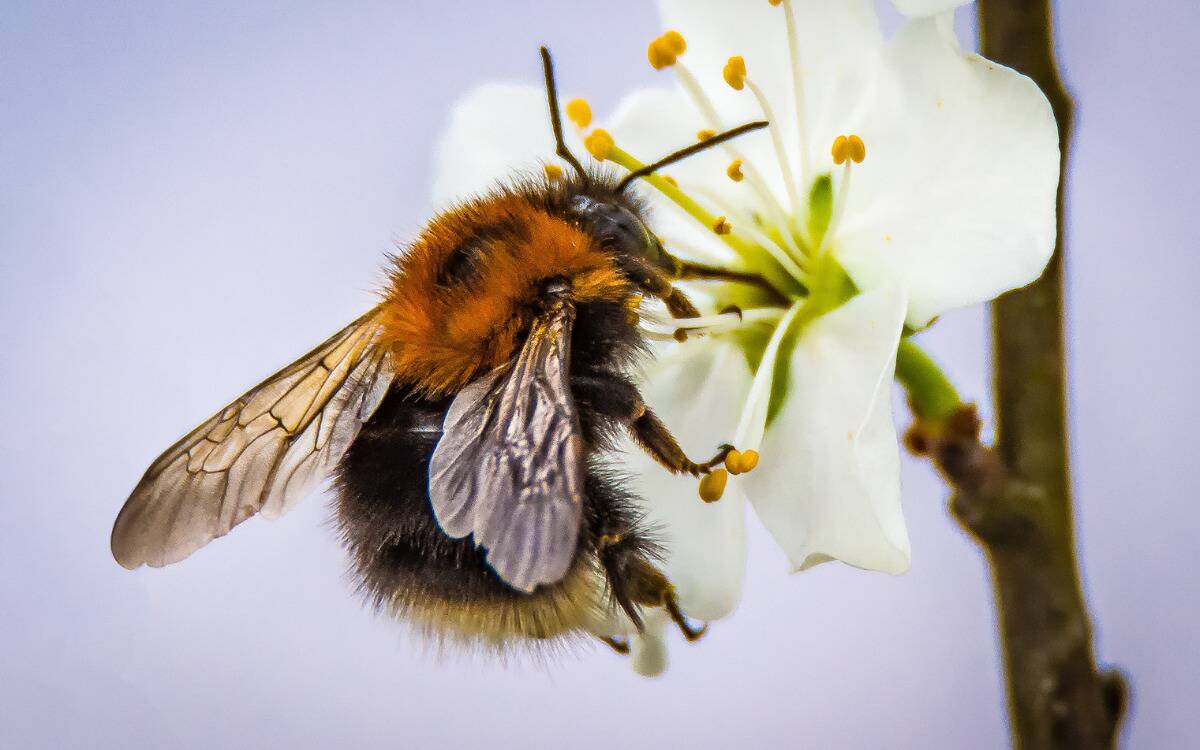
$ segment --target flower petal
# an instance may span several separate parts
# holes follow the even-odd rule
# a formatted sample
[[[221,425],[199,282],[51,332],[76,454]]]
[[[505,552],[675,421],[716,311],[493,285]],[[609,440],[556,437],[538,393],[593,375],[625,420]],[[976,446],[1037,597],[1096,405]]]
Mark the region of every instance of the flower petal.
[[[664,673],[669,663],[669,657],[666,639],[666,630],[670,619],[662,608],[656,608],[644,612],[644,629],[642,633],[635,633],[629,636],[631,666],[637,674],[647,677],[654,677]]]
[[[682,609],[691,617],[707,621],[728,615],[740,597],[745,565],[745,513],[743,497],[731,487],[720,501],[707,505],[699,499],[697,480],[689,476],[673,476],[635,447],[630,449],[630,471],[635,473],[635,486],[644,502],[648,525],[654,529],[665,550],[664,568],[678,591]],[[720,444],[731,440],[751,378],[743,353],[730,341],[697,339],[682,344],[655,364],[643,389],[647,404],[668,425],[688,455],[708,458]]]
[[[1058,136],[1054,116],[1044,95],[1029,78],[978,56],[959,51],[939,34],[934,18],[909,23],[892,42],[887,54],[889,78],[858,132],[867,144],[867,160],[856,168],[834,249],[839,260],[862,289],[895,282],[904,284],[910,299],[909,323],[919,327],[946,310],[984,301],[1037,279],[1051,255],[1056,235],[1055,201],[1059,168]]]
[[[755,510],[798,571],[835,558],[857,567],[898,574],[909,566],[910,548],[900,502],[898,445],[892,420],[890,395],[896,352],[906,308],[904,296],[897,286],[861,294],[838,309],[810,323],[801,333],[789,360],[789,382],[783,407],[769,426],[764,440],[759,467],[743,477],[743,485]]]
[[[923,17],[934,16],[972,2],[974,0],[892,0],[898,11],[909,17]]]
[[[513,84],[487,84],[474,89],[456,103],[451,111],[450,120],[437,147],[432,194],[433,205],[440,210],[456,201],[487,189],[518,171],[537,174],[545,162],[561,163],[554,157],[554,141],[548,115],[545,91],[538,86]],[[569,136],[570,147],[578,156],[586,154],[578,140]]]

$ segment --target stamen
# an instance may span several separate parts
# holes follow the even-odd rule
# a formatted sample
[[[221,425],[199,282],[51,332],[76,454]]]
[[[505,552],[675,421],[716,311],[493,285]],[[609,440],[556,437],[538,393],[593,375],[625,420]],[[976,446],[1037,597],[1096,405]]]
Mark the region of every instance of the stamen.
[[[731,162],[726,171],[727,176],[732,180],[736,182],[741,182],[744,178],[744,174],[742,170],[743,159],[736,159]]]
[[[743,211],[731,206],[723,206],[738,223],[739,232],[752,238],[756,246],[764,250],[784,268],[787,273],[803,284],[808,285],[808,275],[806,269],[808,261],[808,253],[789,252],[788,248],[796,246],[780,244],[779,240],[758,228],[752,218]],[[722,206],[721,196],[712,191],[702,187],[698,187],[694,190],[716,206]],[[786,241],[790,235],[786,223],[780,226],[780,234]],[[750,169],[752,165],[746,164],[745,168]]]
[[[737,445],[751,445],[755,451],[753,464],[757,466],[758,458],[757,449],[761,444],[765,428],[774,377],[775,366],[783,340],[804,303],[803,299],[793,304],[779,322],[765,348],[745,403],[733,441]],[[748,451],[743,451],[743,461]]]
[[[673,177],[669,175],[663,174],[661,176],[662,180],[673,187],[678,187],[678,182]]]
[[[554,164],[544,164],[544,170],[546,175],[549,180],[554,181],[561,179],[563,172],[562,168]]]
[[[760,251],[764,250],[777,260],[786,271],[802,283],[806,283],[807,276],[799,267],[795,258],[804,256],[794,256],[769,237],[764,245],[749,242],[735,234],[720,235],[724,243],[736,252],[740,257],[751,260],[760,255]],[[712,227],[717,218],[688,194],[679,189],[675,181],[656,173],[646,175],[643,179],[662,193],[684,212],[705,226]],[[644,168],[645,164],[614,144],[606,153],[606,157],[632,172]],[[753,179],[751,171],[747,177]],[[781,232],[786,236],[788,232]]]
[[[585,138],[584,143],[585,147],[592,156],[599,161],[604,161],[609,158],[611,152],[615,145],[612,137],[605,129],[597,128]]]
[[[731,332],[749,325],[775,323],[783,316],[779,307],[765,307],[739,311],[725,312],[715,315],[675,319],[650,310],[640,310],[638,330],[641,335],[650,340],[659,341],[686,341],[690,336],[717,335]]]
[[[805,102],[802,82],[800,53],[793,11],[790,0],[779,0],[779,2],[771,1],[772,5],[784,5],[786,33],[788,42],[792,72],[794,101],[799,143],[799,159],[798,170],[801,183],[807,185],[806,170],[809,157],[808,150],[808,137],[805,118]]]
[[[725,216],[719,216],[712,225],[712,229],[716,234],[721,235],[729,234],[732,229]]]
[[[673,30],[668,30],[660,37],[663,41],[676,56],[682,55],[686,50],[687,46],[685,38],[677,31]]]
[[[759,458],[758,450],[749,449],[744,452],[733,450],[728,453],[725,460],[725,466],[731,475],[743,474],[753,470],[757,466]]]
[[[783,142],[782,132],[772,108],[761,89],[753,80],[747,78],[745,82],[761,108],[765,119],[772,123],[769,128],[773,144],[787,192],[793,216],[798,216],[802,205],[797,190],[797,184],[792,172],[790,160]]]
[[[743,89],[747,72],[743,56],[732,56],[728,60],[723,69],[723,76],[726,82],[734,89],[739,91]]]
[[[708,330],[735,327],[743,322],[743,313],[737,311],[727,312],[711,315],[686,318],[675,318],[652,311],[645,311],[640,314],[644,320],[661,326],[691,330]]]
[[[676,31],[668,31],[659,37],[651,41],[647,50],[648,61],[656,71],[676,64],[677,58],[686,51],[686,40]]]
[[[770,211],[772,218],[780,228],[786,244],[786,251],[790,253],[793,259],[798,260],[806,255],[795,240],[792,221],[779,203],[761,175],[752,163],[748,162],[735,146],[727,143],[721,145],[731,157],[743,160],[743,170],[751,187],[760,200]],[[722,129],[721,120],[712,102],[707,96],[695,77],[684,64],[678,63],[674,67],[677,78],[703,117],[712,128]]]
[[[579,98],[575,98],[566,103],[565,108],[565,112],[568,118],[580,129],[586,129],[590,124],[592,120],[592,111],[589,104],[585,99]]]
[[[835,164],[840,165],[851,159],[854,163],[862,163],[866,155],[865,144],[859,136],[852,134],[848,135],[840,135],[835,139],[831,149],[831,153]]]
[[[858,135],[838,135],[831,148],[831,153],[834,163],[843,166],[842,177],[837,186],[833,201],[832,213],[827,227],[817,251],[819,255],[834,235],[844,213],[851,182],[852,164],[859,163],[865,160],[866,152],[865,144]]]
[[[725,490],[728,480],[729,473],[724,469],[716,469],[702,477],[699,483],[699,495],[702,500],[707,503],[711,503],[720,500]]]
[[[742,453],[741,462],[741,470],[743,474],[751,471],[758,465],[760,455],[758,451],[752,449],[748,449]]]
[[[703,142],[711,139],[716,135],[716,131],[709,129],[702,129],[696,133],[697,140]]]

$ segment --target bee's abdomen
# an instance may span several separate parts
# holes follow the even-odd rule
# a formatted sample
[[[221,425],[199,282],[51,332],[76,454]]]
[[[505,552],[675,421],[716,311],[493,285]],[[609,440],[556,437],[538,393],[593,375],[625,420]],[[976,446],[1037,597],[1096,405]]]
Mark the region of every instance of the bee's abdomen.
[[[451,539],[438,526],[428,495],[428,463],[441,435],[441,426],[451,399],[425,401],[400,388],[394,388],[343,457],[337,472],[337,523],[363,594],[375,606],[436,635],[499,642],[515,637],[547,638],[590,627],[603,603],[603,583],[599,582],[589,554],[579,554],[569,574],[559,583],[528,594],[513,590],[498,577],[470,538]],[[589,546],[587,530],[581,530],[581,552]]]

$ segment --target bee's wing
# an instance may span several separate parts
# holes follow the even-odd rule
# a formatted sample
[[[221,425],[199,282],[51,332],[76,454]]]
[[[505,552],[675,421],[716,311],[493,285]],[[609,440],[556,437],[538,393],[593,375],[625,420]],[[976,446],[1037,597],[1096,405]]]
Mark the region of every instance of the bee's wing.
[[[472,383],[455,397],[446,415],[443,434],[430,461],[430,498],[437,520],[446,534],[457,539],[474,533],[475,542],[486,549],[488,563],[502,579],[517,590],[532,591],[537,585],[555,583],[565,575],[575,554],[583,503],[582,432],[568,381],[569,348],[574,309],[566,299],[537,319],[512,366],[492,373]]]
[[[158,567],[181,560],[257,512],[272,519],[291,509],[334,466],[386,394],[393,377],[389,353],[378,342],[380,318],[377,308],[359,319],[292,364],[255,387],[173,445],[151,465],[119,513],[110,539],[115,560],[130,570],[143,564]]]

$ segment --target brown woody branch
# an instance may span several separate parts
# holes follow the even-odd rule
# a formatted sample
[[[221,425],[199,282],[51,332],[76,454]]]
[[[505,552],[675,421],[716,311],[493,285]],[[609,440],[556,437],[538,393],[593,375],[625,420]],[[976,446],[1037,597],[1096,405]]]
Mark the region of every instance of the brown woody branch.
[[[930,456],[954,490],[950,511],[981,546],[989,562],[999,619],[1014,744],[1021,748],[1107,748],[1115,744],[1126,692],[1119,673],[1098,671],[1093,652],[1090,624],[1079,583],[1072,519],[1065,402],[1062,247],[1063,188],[1059,186],[1059,243],[1044,276],[1036,283],[997,299],[992,308],[996,394],[997,438],[993,448],[979,442],[979,423],[973,407],[965,407],[943,424],[917,423],[909,436],[910,449]],[[1030,76],[1047,95],[1057,118],[1065,161],[1073,107],[1056,71],[1049,0],[978,0],[982,54]]]

